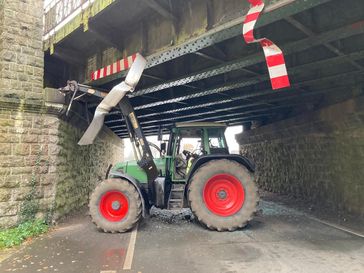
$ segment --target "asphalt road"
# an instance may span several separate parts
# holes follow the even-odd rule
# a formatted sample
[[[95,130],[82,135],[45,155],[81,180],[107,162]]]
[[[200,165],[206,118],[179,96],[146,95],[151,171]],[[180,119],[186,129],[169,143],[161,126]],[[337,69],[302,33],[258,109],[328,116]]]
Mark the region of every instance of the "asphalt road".
[[[270,201],[261,201],[261,213],[249,225],[241,231],[219,233],[206,230],[190,218],[189,210],[174,213],[156,210],[150,219],[145,220],[132,232],[121,234],[107,234],[97,231],[87,216],[75,217],[62,224],[49,233],[20,248],[0,264],[0,272],[19,272],[32,273],[36,272],[93,273],[113,273],[126,272],[157,273],[166,272],[170,273],[189,272],[210,273],[219,272],[255,272],[331,272],[364,272],[364,238],[327,225],[308,215]]]

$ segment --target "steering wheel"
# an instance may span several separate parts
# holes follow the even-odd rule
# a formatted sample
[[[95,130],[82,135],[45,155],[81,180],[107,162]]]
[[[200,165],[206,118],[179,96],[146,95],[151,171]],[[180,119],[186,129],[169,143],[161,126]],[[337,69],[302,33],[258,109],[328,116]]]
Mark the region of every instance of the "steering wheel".
[[[196,155],[199,156],[206,154],[205,153],[205,152],[202,148],[198,148],[196,149],[191,153]]]

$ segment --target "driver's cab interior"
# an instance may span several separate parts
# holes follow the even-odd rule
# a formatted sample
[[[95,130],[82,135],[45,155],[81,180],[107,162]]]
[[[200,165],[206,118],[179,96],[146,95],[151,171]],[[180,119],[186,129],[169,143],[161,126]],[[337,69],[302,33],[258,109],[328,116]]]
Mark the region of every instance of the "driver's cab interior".
[[[173,154],[175,159],[174,162],[174,170],[173,175],[174,180],[184,180],[189,172],[195,160],[204,155],[213,154],[228,154],[228,149],[224,134],[224,128],[211,128],[191,127],[189,128],[177,128],[175,133]]]

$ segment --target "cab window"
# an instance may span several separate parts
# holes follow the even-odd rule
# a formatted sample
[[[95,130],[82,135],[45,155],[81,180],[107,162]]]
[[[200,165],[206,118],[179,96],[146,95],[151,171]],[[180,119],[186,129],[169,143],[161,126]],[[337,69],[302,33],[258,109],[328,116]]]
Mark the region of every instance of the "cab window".
[[[228,151],[224,136],[223,131],[224,130],[218,129],[209,129],[207,130],[208,138],[208,144],[210,152],[210,154],[224,153],[228,153]]]

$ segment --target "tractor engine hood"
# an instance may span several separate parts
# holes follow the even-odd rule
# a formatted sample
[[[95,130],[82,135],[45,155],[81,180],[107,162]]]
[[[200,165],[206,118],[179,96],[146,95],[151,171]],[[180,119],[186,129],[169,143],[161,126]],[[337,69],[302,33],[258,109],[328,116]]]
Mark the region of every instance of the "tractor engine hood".
[[[139,166],[136,160],[132,160],[130,161],[120,162],[115,164],[112,168],[113,171],[121,172],[136,179],[138,182],[143,183],[147,183],[148,181],[147,175],[145,171],[140,167]],[[166,158],[154,158],[154,162],[157,167],[158,171],[161,176],[165,176],[165,170]]]

